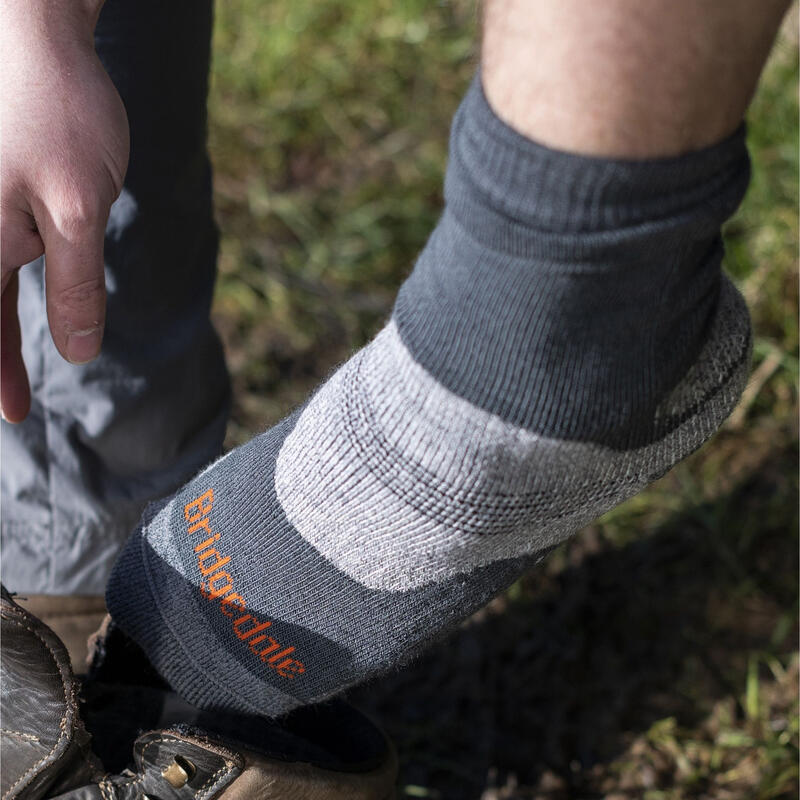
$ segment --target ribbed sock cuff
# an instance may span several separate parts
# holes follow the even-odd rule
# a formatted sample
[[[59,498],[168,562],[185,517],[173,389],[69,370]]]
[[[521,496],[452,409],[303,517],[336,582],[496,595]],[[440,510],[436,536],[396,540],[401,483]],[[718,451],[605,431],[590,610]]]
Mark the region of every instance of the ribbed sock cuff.
[[[695,236],[713,235],[738,206],[748,185],[750,172],[744,124],[722,142],[684,155],[660,159],[626,160],[583,156],[548,148],[518,133],[498,117],[488,102],[477,73],[455,117],[451,131],[450,158],[444,193],[449,210],[478,237],[486,236],[491,245],[524,257],[556,255],[562,250],[560,239],[541,236],[546,233],[561,234],[612,232],[617,238],[621,229],[648,224],[655,227],[672,217],[677,223],[689,215]],[[581,243],[570,237],[567,244],[572,258]],[[531,241],[531,228],[541,235]],[[591,239],[592,244],[601,244],[603,240]]]

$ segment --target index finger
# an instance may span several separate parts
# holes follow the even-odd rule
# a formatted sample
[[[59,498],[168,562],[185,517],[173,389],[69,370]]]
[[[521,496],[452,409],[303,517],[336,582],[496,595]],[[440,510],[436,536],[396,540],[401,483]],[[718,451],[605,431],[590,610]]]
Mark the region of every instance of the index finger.
[[[105,226],[108,214],[91,208],[87,212],[83,211],[57,219],[45,208],[42,215],[44,224],[40,224],[40,234],[45,246],[45,280],[47,313],[53,341],[63,357],[72,363],[79,364],[89,362],[99,354],[103,332],[106,300],[103,251]]]

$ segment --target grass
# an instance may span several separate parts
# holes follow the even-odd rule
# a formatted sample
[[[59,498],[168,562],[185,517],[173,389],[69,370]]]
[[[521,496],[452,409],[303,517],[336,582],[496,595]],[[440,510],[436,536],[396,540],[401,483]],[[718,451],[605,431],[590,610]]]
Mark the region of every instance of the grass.
[[[778,42],[751,111],[748,133],[755,173],[743,207],[726,228],[727,267],[749,301],[755,330],[754,370],[740,407],[712,442],[651,488],[608,515],[555,552],[541,571],[526,576],[449,639],[409,668],[357,693],[355,698],[380,718],[396,742],[401,760],[401,797],[497,799],[605,797],[614,800],[796,798],[798,787],[797,527],[798,185],[797,41],[790,35]],[[355,349],[369,340],[389,314],[395,294],[439,216],[449,120],[474,69],[476,10],[470,2],[231,0],[218,6],[210,116],[218,217],[223,233],[215,318],[227,348],[237,396],[227,444],[240,443],[284,415]]]

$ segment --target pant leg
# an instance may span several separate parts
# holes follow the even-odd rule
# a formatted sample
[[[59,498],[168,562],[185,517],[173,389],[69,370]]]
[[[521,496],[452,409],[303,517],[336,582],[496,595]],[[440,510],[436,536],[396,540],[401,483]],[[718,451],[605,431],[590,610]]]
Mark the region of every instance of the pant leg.
[[[116,553],[148,501],[172,492],[220,452],[229,407],[229,384],[221,347],[209,319],[215,273],[217,234],[212,215],[211,178],[206,149],[206,103],[212,11],[211,0],[106,0],[96,31],[96,49],[125,103],[131,127],[131,158],[122,194],[113,207],[106,232],[105,253],[108,302],[106,330],[101,357],[84,367],[66,364],[54,348],[46,324],[42,259],[21,270],[20,303],[24,357],[31,376],[33,402],[30,416],[22,425],[2,425],[2,515],[3,581],[12,591],[57,594],[101,594]]]

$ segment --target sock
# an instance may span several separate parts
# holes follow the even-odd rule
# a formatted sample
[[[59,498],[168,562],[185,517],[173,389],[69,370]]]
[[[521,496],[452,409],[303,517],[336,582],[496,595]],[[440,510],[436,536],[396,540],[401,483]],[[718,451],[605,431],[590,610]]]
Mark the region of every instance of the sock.
[[[453,122],[443,215],[398,297],[391,320],[369,345],[349,359],[295,414],[210,466],[173,497],[148,509],[113,570],[106,599],[112,615],[177,691],[197,705],[273,716],[326,697],[406,660],[495,595],[574,531],[644,487],[702,444],[733,409],[746,379],[750,353],[750,321],[743,300],[721,271],[720,226],[741,201],[750,174],[743,129],[713,147],[677,158],[645,161],[605,160],[557,152],[531,142],[505,125],[491,110],[476,78]]]

